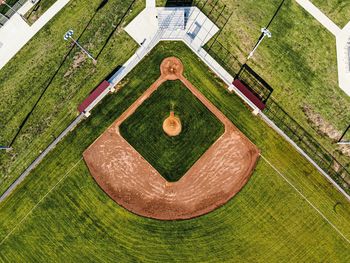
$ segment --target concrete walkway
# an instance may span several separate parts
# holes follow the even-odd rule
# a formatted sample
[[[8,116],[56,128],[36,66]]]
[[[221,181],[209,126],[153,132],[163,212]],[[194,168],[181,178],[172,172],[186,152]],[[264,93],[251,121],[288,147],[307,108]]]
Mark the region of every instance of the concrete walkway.
[[[308,0],[296,0],[296,2],[300,5],[317,20],[335,36],[336,36],[341,33],[341,29],[331,20],[321,11],[314,5]]]
[[[330,32],[336,37],[337,60],[338,68],[338,82],[339,86],[346,94],[350,96],[350,21],[342,30],[330,19],[320,10],[308,0],[296,0],[296,2],[315,18],[318,21]]]
[[[58,13],[70,0],[57,0],[32,26],[28,25],[18,14],[15,14],[4,26],[0,28],[0,69],[6,65],[28,41]],[[19,13],[24,15],[26,13],[34,6],[29,0],[23,7],[18,10]]]

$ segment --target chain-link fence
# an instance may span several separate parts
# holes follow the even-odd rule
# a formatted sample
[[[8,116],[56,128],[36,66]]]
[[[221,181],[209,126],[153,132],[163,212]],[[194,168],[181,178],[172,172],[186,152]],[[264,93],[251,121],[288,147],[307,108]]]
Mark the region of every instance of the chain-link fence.
[[[275,101],[272,99],[270,99],[267,104],[264,113],[291,139],[324,171],[341,187],[350,195],[350,173],[340,162],[336,160],[330,152],[329,152],[319,143],[299,124]]]
[[[236,57],[217,40],[215,40],[210,46],[206,46],[205,48],[209,55],[210,55],[226,69],[231,75],[235,76],[242,66],[237,57]]]
[[[245,84],[265,105],[266,103],[270,97],[274,89],[251,68],[246,64],[244,64],[239,71],[235,77],[237,79],[241,80],[241,82]]]
[[[229,10],[226,5],[220,0],[193,0],[193,5],[197,7],[213,22],[221,29],[226,25],[232,14],[232,11]]]

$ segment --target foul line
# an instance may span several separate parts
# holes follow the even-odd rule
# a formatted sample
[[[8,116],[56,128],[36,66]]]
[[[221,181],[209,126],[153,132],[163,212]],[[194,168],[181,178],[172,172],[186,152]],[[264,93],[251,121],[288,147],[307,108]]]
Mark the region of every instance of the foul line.
[[[284,179],[295,191],[301,195],[304,200],[308,202],[309,205],[317,211],[322,218],[328,222],[330,226],[331,226],[335,229],[337,233],[341,235],[346,242],[350,244],[350,240],[331,222],[319,209],[308,200],[306,196],[297,189],[281,172],[273,165],[262,155],[260,153],[261,158],[267,163]]]
[[[60,182],[66,178],[78,164],[83,158],[82,156],[67,172],[49,191],[38,201],[35,205],[21,220],[5,237],[0,243],[1,246],[9,236],[21,225],[24,221],[38,206],[49,194],[51,192],[60,184]]]

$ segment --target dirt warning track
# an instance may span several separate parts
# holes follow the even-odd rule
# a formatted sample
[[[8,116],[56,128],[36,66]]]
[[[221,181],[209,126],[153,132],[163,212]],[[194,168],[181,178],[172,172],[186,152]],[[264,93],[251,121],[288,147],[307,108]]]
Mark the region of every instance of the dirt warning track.
[[[103,190],[114,200],[129,211],[142,216],[163,220],[190,219],[210,212],[230,200],[247,182],[252,174],[259,157],[259,149],[253,144],[204,96],[183,76],[183,65],[179,59],[172,57],[164,60],[161,65],[161,77],[111,125],[83,154],[86,163],[93,177]],[[186,86],[225,126],[225,132],[201,157],[178,182],[171,183],[166,181],[119,133],[119,125],[141,105],[164,81],[180,79]]]

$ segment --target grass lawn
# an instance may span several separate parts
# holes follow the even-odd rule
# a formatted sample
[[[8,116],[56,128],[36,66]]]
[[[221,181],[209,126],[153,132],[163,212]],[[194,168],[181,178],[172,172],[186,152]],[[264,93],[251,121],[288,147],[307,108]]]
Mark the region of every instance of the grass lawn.
[[[26,19],[31,23],[33,23],[43,14],[58,0],[40,0],[25,14]]]
[[[105,195],[92,178],[82,158],[82,152],[133,102],[153,83],[160,74],[158,65],[165,57],[177,55],[185,66],[185,76],[222,111],[262,150],[262,154],[336,227],[349,239],[350,203],[319,173],[285,141],[262,121],[251,113],[236,95],[227,93],[221,81],[211,73],[184,44],[163,42],[127,76],[118,92],[110,95],[93,111],[92,115],[75,130],[39,165],[10,198],[0,204],[0,261],[24,261],[29,262],[48,261],[100,262],[107,261],[130,262],[134,261],[153,262],[279,262],[287,260],[291,262],[350,262],[350,244],[338,234],[300,194],[263,160],[260,161],[251,179],[241,192],[223,207],[211,213],[193,220],[166,222],[142,218],[123,209]]]
[[[335,23],[341,28],[343,28],[350,20],[350,1],[348,0],[311,0],[312,3],[316,6],[323,12]]]
[[[273,98],[315,138],[326,148],[345,164],[350,167],[350,156],[340,153],[345,150],[335,144],[336,140],[346,128],[350,120],[350,98],[338,87],[338,77],[336,53],[336,44],[334,36],[329,32],[316,20],[310,15],[295,1],[285,1],[284,5],[269,28],[272,33],[272,38],[264,40],[248,64],[274,88]],[[221,4],[218,11],[212,11],[211,3],[216,3],[216,0],[208,0],[205,9],[209,13],[219,13],[225,3],[228,13],[233,12],[231,17],[218,39],[242,64],[260,36],[260,29],[267,25],[282,0],[275,0],[271,1],[263,0],[256,1],[252,0],[219,0]],[[338,19],[350,20],[347,12],[350,1],[324,0],[318,0],[326,9],[333,10],[343,10]],[[204,4],[207,0],[198,0],[200,7]],[[157,5],[164,5],[166,1],[158,0]],[[226,58],[226,53],[221,49],[220,55]]]
[[[181,81],[168,81],[164,83],[136,110],[134,114],[124,121],[120,127],[121,134],[151,165],[167,180],[171,182],[178,181],[187,171],[202,155],[224,132],[224,125],[183,85]],[[170,111],[174,111],[176,117],[181,120],[182,130],[178,136],[173,137],[167,136],[162,127],[163,122],[169,115]]]
[[[102,0],[75,0],[70,2],[25,46],[21,50],[0,72],[0,89],[1,93],[0,104],[0,145],[8,145],[14,137],[20,125],[48,84],[69,50],[70,46],[63,38],[64,33],[70,28],[74,29],[76,39],[80,36],[79,41],[84,46],[95,56],[101,51],[96,67],[75,46],[70,53],[20,133],[13,145],[14,150],[7,154],[0,152],[0,194],[4,191],[47,146],[51,142],[59,135],[78,114],[77,107],[91,91],[119,65],[122,65],[135,51],[138,45],[120,28],[113,35],[103,50],[107,39],[133,0],[120,1],[116,0],[110,0],[99,11],[95,13]],[[133,7],[132,12],[129,11],[122,25],[127,23],[144,8],[145,2],[141,0],[136,0]]]

